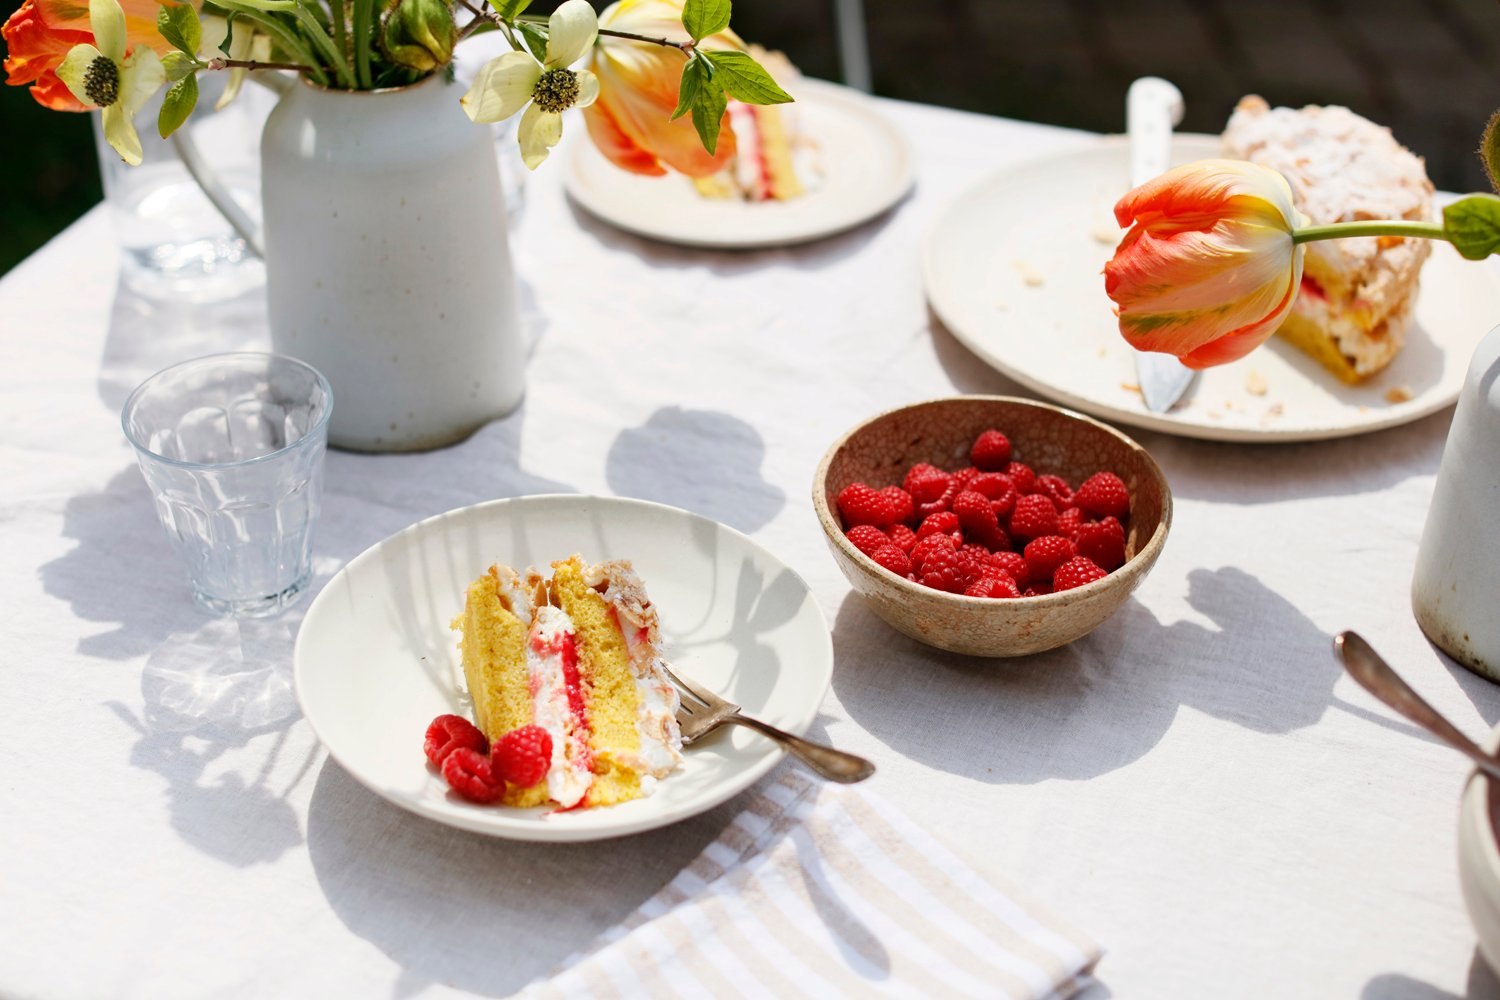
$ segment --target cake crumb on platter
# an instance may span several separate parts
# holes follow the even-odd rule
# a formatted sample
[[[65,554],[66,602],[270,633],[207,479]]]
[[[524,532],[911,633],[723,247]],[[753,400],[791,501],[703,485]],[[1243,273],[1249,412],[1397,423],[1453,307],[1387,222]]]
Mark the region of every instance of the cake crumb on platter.
[[[1411,389],[1404,385],[1397,385],[1387,389],[1384,395],[1387,402],[1394,404],[1398,404],[1410,401],[1414,395]]]
[[[1021,260],[1014,260],[1011,265],[1020,273],[1022,283],[1029,287],[1040,287],[1045,284],[1045,276],[1033,268],[1028,262]]]
[[[1257,370],[1252,369],[1247,374],[1245,380],[1245,389],[1250,395],[1263,396],[1268,392],[1268,382],[1264,374]]]

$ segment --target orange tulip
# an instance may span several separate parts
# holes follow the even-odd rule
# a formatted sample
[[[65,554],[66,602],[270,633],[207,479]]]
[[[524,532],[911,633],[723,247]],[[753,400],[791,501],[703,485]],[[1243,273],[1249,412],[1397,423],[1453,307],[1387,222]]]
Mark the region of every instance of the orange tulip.
[[[1303,218],[1294,206],[1290,185],[1275,171],[1243,161],[1205,160],[1176,168],[1126,194],[1115,207],[1116,221],[1128,230],[1105,269],[1107,295],[1116,303],[1120,332],[1136,349],[1176,355],[1186,366],[1199,369],[1232,362],[1248,354],[1272,335],[1291,309],[1301,281],[1303,255],[1292,234]]]
[[[676,48],[600,35],[588,67],[598,77],[600,89],[597,101],[583,112],[588,131],[596,146],[617,166],[639,174],[660,175],[670,169],[692,176],[708,176],[723,168],[736,151],[727,113],[723,118],[715,155],[708,155],[688,115],[668,121],[678,102],[679,85],[687,56]],[[599,27],[655,37],[688,39],[681,22],[683,0],[619,0],[600,14]],[[727,31],[704,40],[701,48],[741,48],[738,37]]]
[[[68,0],[26,0],[0,29],[7,44],[7,58],[4,63],[8,84],[15,86],[31,85],[31,93],[38,102],[49,109],[81,111],[86,109],[56,76],[56,68],[74,45],[94,43],[90,28],[88,3]],[[121,0],[126,22],[126,37],[128,49],[142,43],[162,54],[172,48],[156,31],[156,17],[159,5],[155,0]]]

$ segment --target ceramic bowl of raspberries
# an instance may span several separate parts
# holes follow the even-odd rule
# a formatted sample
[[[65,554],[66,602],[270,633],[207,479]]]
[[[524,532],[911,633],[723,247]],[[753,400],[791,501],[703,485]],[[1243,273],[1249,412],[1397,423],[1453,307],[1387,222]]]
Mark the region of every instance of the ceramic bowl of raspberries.
[[[1011,397],[966,396],[919,403],[884,413],[854,428],[829,449],[816,474],[812,498],[835,560],[855,588],[892,627],[927,644],[959,653],[996,657],[1027,655],[1064,645],[1092,631],[1124,603],[1158,559],[1171,523],[1170,489],[1158,465],[1134,440],[1101,422],[1049,404]]]

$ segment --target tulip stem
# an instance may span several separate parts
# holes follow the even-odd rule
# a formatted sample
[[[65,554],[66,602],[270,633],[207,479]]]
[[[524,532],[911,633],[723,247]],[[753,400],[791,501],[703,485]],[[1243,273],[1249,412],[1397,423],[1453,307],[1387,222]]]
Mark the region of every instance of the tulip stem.
[[[690,53],[697,44],[691,39],[679,42],[663,37],[645,35],[601,27],[597,29],[597,35],[620,38],[644,42],[666,47],[679,49],[685,53]],[[516,20],[545,24],[549,20],[546,16],[534,15],[520,15]]]
[[[1391,220],[1368,220],[1336,223],[1298,228],[1293,233],[1294,244],[1328,239],[1363,236],[1390,236],[1445,240],[1449,239],[1440,223]]]

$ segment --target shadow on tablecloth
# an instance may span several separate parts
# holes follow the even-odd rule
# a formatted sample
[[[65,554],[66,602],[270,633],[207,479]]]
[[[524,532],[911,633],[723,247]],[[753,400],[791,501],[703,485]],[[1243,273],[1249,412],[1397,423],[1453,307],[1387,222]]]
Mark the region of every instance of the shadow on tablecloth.
[[[1500,1000],[1500,981],[1476,948],[1471,961],[1464,994],[1455,994],[1402,974],[1394,973],[1379,975],[1370,980],[1361,992],[1359,1000]]]

